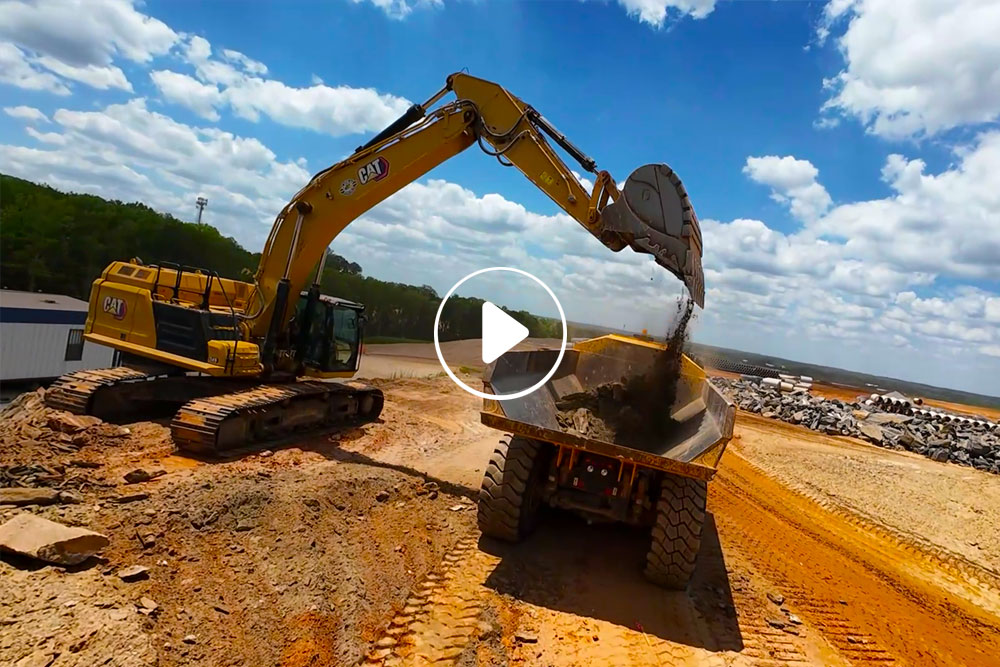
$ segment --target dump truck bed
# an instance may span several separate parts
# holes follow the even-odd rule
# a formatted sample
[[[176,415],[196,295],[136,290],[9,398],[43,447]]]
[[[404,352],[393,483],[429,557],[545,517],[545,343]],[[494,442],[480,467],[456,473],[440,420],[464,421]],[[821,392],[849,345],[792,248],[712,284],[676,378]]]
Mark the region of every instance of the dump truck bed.
[[[665,405],[673,420],[663,436],[640,447],[580,435],[559,425],[557,402],[565,396],[646,373],[653,368],[655,359],[666,348],[663,344],[615,335],[610,335],[578,343],[567,350],[556,372],[543,387],[519,399],[485,400],[480,419],[485,425],[526,437],[597,454],[687,477],[708,480],[713,476],[726,445],[732,437],[736,407],[708,381],[704,371],[686,356],[682,358],[676,398],[672,406]],[[559,350],[536,350],[521,352],[508,352],[488,367],[484,376],[485,392],[497,394],[508,394],[527,387],[543,378],[557,358]]]

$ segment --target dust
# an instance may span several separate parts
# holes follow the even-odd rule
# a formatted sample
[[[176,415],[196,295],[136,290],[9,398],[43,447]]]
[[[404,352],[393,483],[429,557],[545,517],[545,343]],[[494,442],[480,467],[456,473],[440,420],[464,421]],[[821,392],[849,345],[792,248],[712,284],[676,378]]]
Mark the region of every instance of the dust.
[[[562,428],[587,437],[644,449],[657,446],[676,424],[670,417],[670,408],[674,402],[684,347],[688,338],[688,328],[693,312],[694,302],[690,298],[678,301],[676,322],[671,333],[666,336],[666,348],[656,357],[652,369],[644,374],[597,386],[587,391],[568,394],[557,402],[557,421]]]

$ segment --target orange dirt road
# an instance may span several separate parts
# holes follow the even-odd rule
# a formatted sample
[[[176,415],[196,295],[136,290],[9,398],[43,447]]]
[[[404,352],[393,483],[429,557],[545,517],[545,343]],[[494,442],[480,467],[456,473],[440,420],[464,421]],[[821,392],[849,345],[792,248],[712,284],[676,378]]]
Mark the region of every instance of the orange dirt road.
[[[925,551],[882,526],[870,525],[853,515],[828,510],[764,474],[735,451],[729,451],[710,489],[703,547],[689,592],[665,592],[643,581],[638,571],[647,541],[642,534],[620,526],[592,526],[557,512],[549,516],[535,535],[520,545],[502,545],[472,533],[462,536],[438,568],[416,587],[365,661],[365,665],[432,664],[489,665],[916,665],[1000,665],[1000,579],[992,572],[941,551]]]
[[[688,593],[666,592],[644,582],[639,574],[646,536],[619,526],[589,526],[569,516],[553,512],[532,538],[519,545],[502,545],[472,534],[464,535],[436,570],[416,587],[365,661],[366,665],[419,664],[501,665],[850,665],[863,664],[1000,666],[1000,580],[991,572],[953,555],[922,550],[904,538],[846,513],[830,511],[767,476],[732,450],[709,489],[709,514],[698,568]]]
[[[698,564],[688,592],[669,592],[647,583],[641,573],[649,538],[647,532],[613,524],[589,524],[565,512],[547,511],[537,531],[521,544],[509,545],[482,538],[473,525],[454,534],[454,546],[394,611],[390,622],[376,632],[364,665],[435,664],[482,665],[850,665],[855,664],[1000,666],[1000,575],[996,567],[996,542],[975,526],[992,526],[994,476],[860,443],[741,413],[737,419],[736,434],[708,491],[708,510]],[[389,389],[386,422],[350,445],[385,463],[415,470],[476,494],[486,460],[500,434],[479,424],[479,405],[442,378],[399,380]]]
[[[710,486],[709,501],[727,560],[743,561],[758,576],[785,597],[785,605],[851,663],[886,662],[916,665],[977,665],[1000,664],[1000,589],[996,575],[962,560],[922,552],[903,537],[893,535],[845,515],[833,514],[771,479],[734,452],[728,452],[716,480]]]

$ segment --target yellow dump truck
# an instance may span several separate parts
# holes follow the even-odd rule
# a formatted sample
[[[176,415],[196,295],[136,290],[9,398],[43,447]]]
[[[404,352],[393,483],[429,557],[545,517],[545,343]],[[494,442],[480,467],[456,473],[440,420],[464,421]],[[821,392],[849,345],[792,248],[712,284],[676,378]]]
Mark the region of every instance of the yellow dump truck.
[[[627,446],[611,434],[598,438],[561,424],[561,400],[606,385],[625,382],[648,373],[667,346],[651,341],[613,335],[578,342],[566,352],[556,372],[542,388],[518,399],[485,400],[480,420],[486,425],[508,433],[494,450],[484,475],[478,503],[478,524],[485,535],[516,543],[534,530],[542,504],[570,510],[592,519],[621,522],[650,528],[651,542],[644,571],[648,579],[667,588],[685,589],[694,569],[700,545],[708,482],[713,476],[734,428],[735,406],[708,381],[705,372],[687,357],[681,355],[674,402],[661,408],[670,414],[666,429],[638,448],[633,441]],[[558,349],[506,353],[484,372],[484,391],[497,395],[511,394],[541,379],[557,360]]]

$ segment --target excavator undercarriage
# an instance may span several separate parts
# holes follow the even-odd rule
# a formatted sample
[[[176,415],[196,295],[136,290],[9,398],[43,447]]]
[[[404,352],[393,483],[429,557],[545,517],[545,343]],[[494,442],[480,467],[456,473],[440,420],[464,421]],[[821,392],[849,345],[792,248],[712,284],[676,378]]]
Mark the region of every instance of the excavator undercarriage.
[[[115,368],[80,371],[61,376],[46,393],[46,406],[76,414],[88,414],[110,421],[123,422],[173,416],[170,423],[173,440],[180,450],[204,456],[220,456],[232,450],[279,442],[291,437],[302,438],[377,419],[382,410],[384,399],[381,389],[359,381],[335,382],[306,381],[265,384],[253,381],[180,374],[155,375],[125,366]]]

